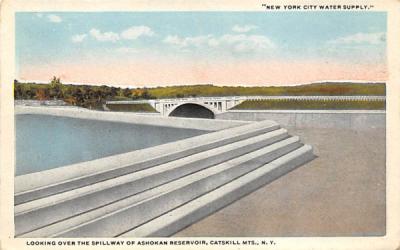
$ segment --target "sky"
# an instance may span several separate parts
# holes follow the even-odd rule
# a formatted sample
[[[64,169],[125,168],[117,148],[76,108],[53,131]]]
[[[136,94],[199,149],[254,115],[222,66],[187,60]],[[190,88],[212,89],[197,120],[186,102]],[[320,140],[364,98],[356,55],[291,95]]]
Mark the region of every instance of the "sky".
[[[91,12],[20,12],[16,14],[16,78],[23,81],[38,81],[47,82],[54,76],[60,77],[63,82],[141,87],[196,84],[233,85],[289,85],[328,80],[384,81],[387,77],[386,48],[386,12],[322,12],[313,12]]]

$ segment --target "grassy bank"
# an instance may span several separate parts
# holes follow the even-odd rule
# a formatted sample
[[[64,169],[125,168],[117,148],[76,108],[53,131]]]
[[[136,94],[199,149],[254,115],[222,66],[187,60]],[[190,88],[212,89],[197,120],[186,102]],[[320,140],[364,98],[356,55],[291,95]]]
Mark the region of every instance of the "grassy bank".
[[[336,101],[304,100],[260,100],[258,101],[246,101],[238,105],[233,108],[235,110],[283,110],[287,109],[292,110],[325,110],[323,109],[332,110],[385,110],[385,101]]]
[[[142,104],[107,104],[107,107],[112,111],[131,112],[158,112],[149,104],[144,103]]]

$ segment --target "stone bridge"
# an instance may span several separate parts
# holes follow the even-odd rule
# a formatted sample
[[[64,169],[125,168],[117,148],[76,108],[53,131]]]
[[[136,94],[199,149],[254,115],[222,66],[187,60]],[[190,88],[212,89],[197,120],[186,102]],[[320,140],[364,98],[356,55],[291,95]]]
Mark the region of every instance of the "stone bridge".
[[[192,117],[191,114],[195,113],[197,117],[203,117],[212,118],[217,114],[223,113],[243,102],[249,100],[311,100],[334,101],[356,100],[363,101],[377,101],[386,100],[385,96],[228,96],[224,97],[202,97],[180,98],[165,99],[145,100],[119,101],[109,101],[105,104],[111,104],[115,105],[122,104],[139,104],[148,103],[163,116],[171,116]]]

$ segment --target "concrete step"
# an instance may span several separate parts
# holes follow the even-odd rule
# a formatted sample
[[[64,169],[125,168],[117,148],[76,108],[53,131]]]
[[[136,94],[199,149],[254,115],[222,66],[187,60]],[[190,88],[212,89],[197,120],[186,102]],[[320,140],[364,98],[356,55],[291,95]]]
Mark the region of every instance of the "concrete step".
[[[14,199],[15,205],[18,205],[52,195],[57,194],[121,176],[178,159],[207,150],[215,148],[231,143],[253,137],[268,132],[276,130],[280,128],[278,124],[272,121],[264,121],[262,122],[254,123],[194,137],[182,140],[178,144],[174,142],[165,144],[150,148],[92,161],[50,170],[39,173],[35,173],[16,177],[15,182],[15,194]]]
[[[260,149],[225,162],[199,171],[170,182],[113,203],[43,227],[20,235],[18,237],[106,237],[117,236],[178,207],[230,182],[235,179],[269,162],[285,155],[302,146],[298,137],[291,137]]]
[[[229,144],[185,157],[181,159],[170,162],[112,179],[100,182],[73,190],[50,196],[15,206],[15,216],[16,234],[28,232],[41,227],[85,212],[117,201],[163,184],[206,168],[248,153],[289,137],[285,129],[279,129],[274,131],[266,133],[247,139]]]
[[[244,196],[286,174],[301,165],[311,160],[315,157],[310,146],[306,145],[257,169],[234,180],[212,191],[177,208],[118,236],[121,237],[165,237],[170,236],[189,226],[207,216],[232,203]]]

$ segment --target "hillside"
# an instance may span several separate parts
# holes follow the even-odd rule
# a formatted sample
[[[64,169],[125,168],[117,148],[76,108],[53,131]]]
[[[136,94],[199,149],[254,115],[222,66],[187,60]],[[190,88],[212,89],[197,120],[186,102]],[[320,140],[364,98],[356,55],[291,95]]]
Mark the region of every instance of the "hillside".
[[[361,83],[314,83],[305,85],[274,87],[276,86],[254,87],[240,87],[204,85],[180,86],[160,87],[148,89],[149,93],[153,96],[160,98],[184,97],[189,96],[226,96],[257,95],[271,95],[275,96],[284,95],[385,95],[385,84],[381,83],[373,83],[369,84]]]
[[[16,81],[14,83],[14,95],[15,99],[28,99],[39,100],[60,99],[70,104],[85,107],[97,109],[102,109],[102,105],[108,100],[128,100],[151,99],[192,97],[197,96],[240,96],[263,95],[283,96],[288,95],[385,95],[386,90],[384,83],[318,83],[294,86],[283,86],[277,87],[273,86],[257,87],[234,87],[230,86],[196,85],[174,86],[149,88],[128,88],[112,87],[104,85],[100,86],[62,84],[59,78],[54,77],[49,84],[23,83]]]

